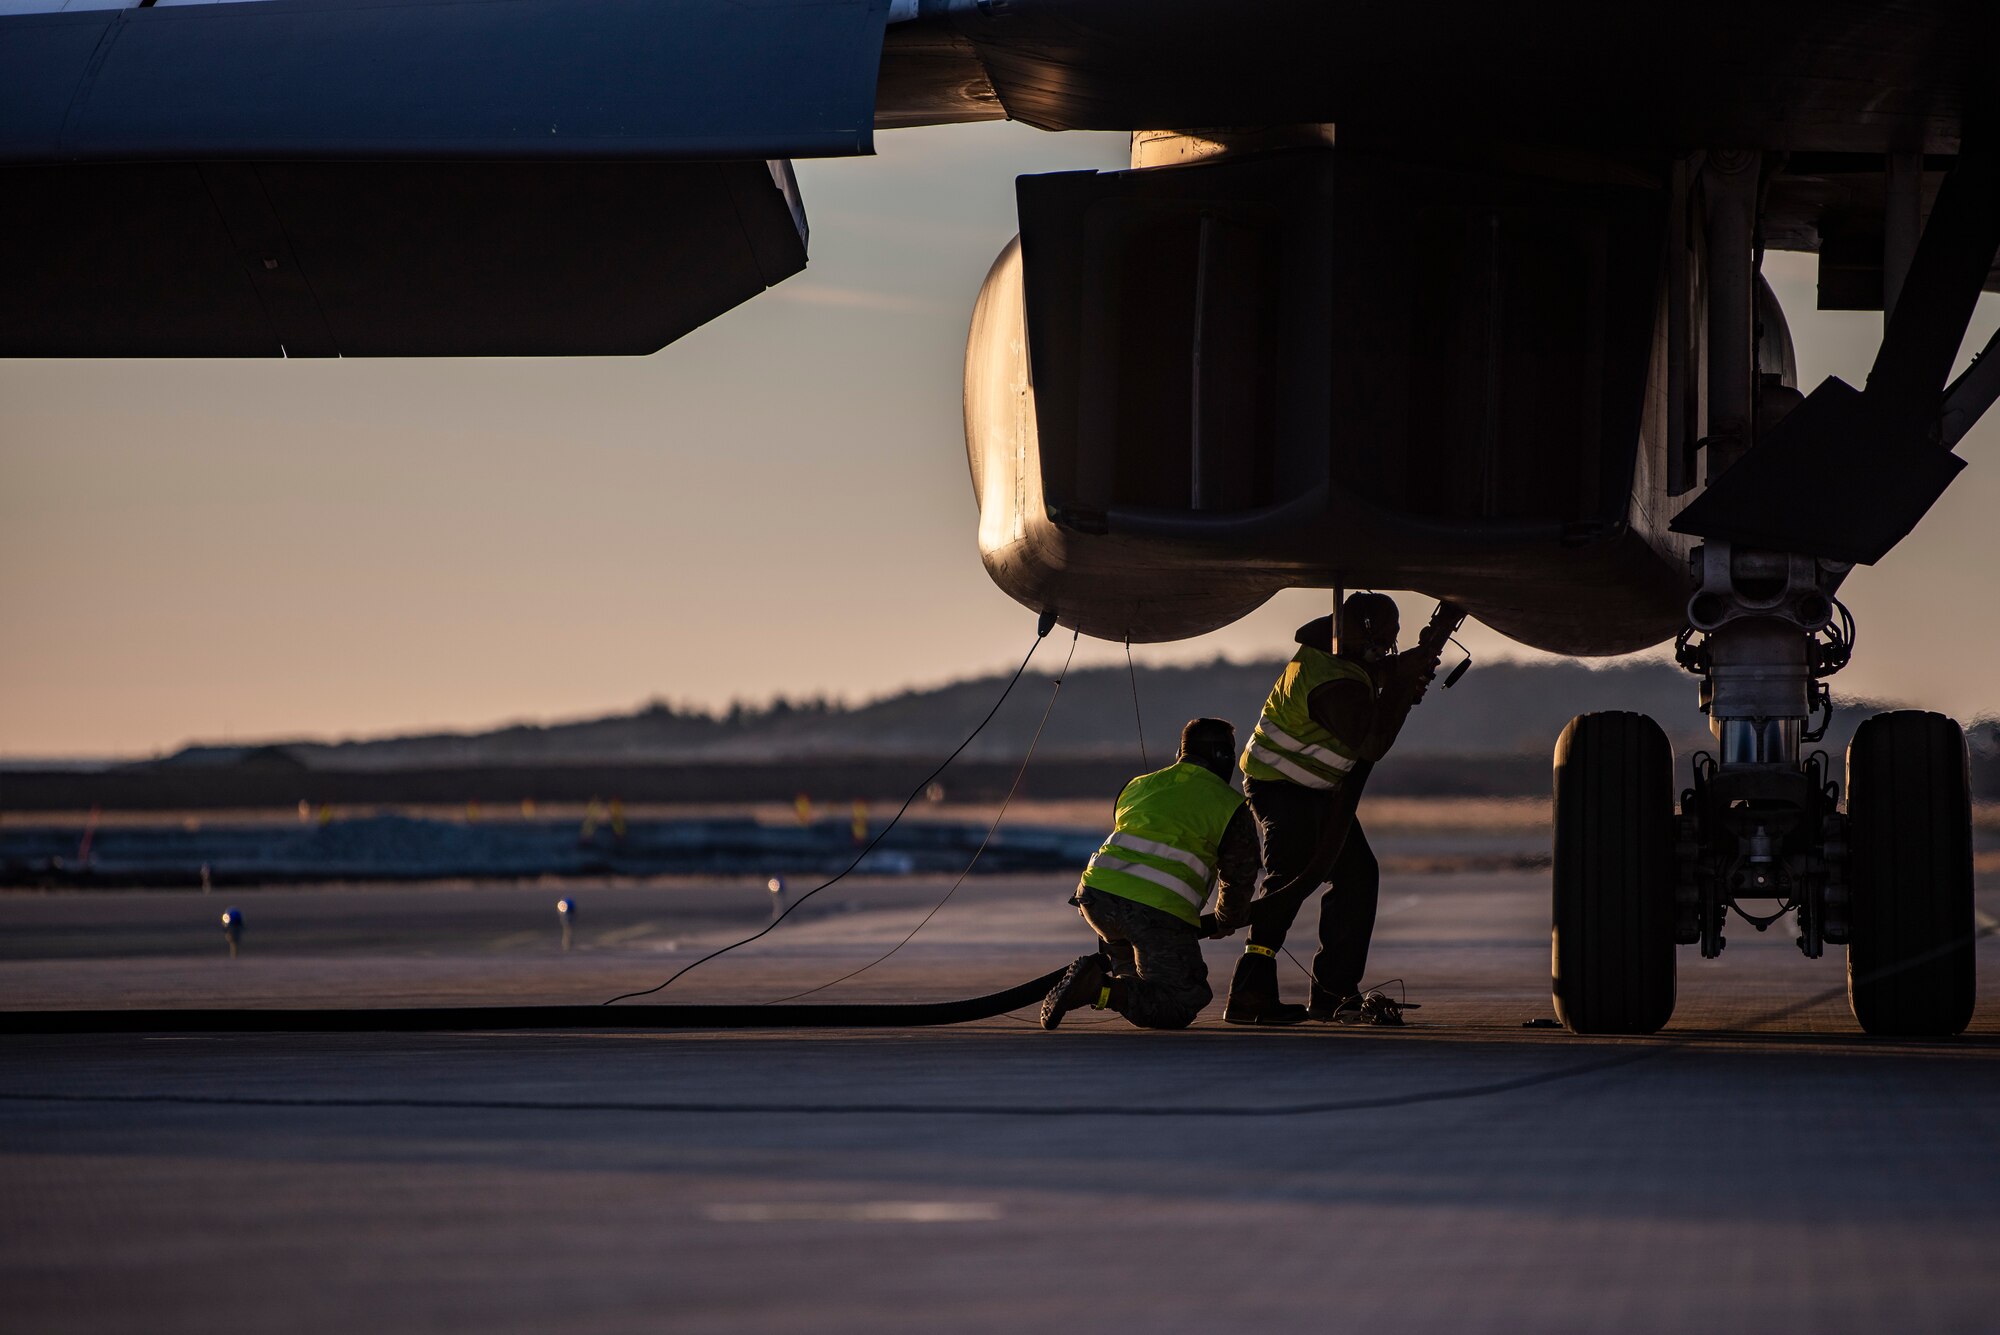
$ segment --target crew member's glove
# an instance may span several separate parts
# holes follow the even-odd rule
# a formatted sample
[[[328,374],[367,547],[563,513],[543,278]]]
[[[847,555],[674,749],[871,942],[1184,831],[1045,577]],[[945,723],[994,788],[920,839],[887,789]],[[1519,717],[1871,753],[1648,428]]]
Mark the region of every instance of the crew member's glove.
[[[1426,684],[1434,678],[1439,662],[1438,657],[1423,647],[1413,647],[1394,656],[1398,671],[1406,671]]]
[[[1438,660],[1422,648],[1412,648],[1390,658],[1384,665],[1383,695],[1399,702],[1406,701],[1412,706],[1422,699],[1430,682],[1434,679],[1438,665]]]
[[[1227,937],[1251,922],[1251,898],[1246,895],[1236,895],[1224,892],[1218,896],[1213,917],[1216,929],[1214,933],[1215,937]]]

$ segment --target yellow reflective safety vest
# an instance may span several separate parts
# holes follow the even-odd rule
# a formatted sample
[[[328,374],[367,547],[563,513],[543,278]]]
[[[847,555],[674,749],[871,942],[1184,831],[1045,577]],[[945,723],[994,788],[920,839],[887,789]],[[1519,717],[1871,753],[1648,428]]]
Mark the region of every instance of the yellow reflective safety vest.
[[[1227,826],[1244,799],[1228,782],[1200,764],[1185,762],[1133,779],[1118,796],[1113,833],[1094,854],[1081,880],[1086,887],[1154,907],[1196,926],[1216,878],[1218,849]]]
[[[1344,680],[1358,681],[1373,691],[1373,679],[1365,668],[1350,660],[1302,645],[1282,672],[1265,705],[1239,764],[1247,778],[1288,781],[1316,790],[1336,789],[1361,757],[1350,745],[1332,734],[1313,719],[1308,704],[1311,693],[1321,685]]]

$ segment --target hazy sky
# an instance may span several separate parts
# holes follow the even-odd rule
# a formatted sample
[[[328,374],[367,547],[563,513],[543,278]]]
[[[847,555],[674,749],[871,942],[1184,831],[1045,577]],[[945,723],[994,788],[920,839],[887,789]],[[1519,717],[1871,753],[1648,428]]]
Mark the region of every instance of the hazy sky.
[[[979,565],[958,405],[964,332],[985,269],[1013,232],[1013,177],[1021,172],[1124,165],[1123,135],[1059,135],[998,124],[883,133],[875,159],[799,163],[814,256],[807,271],[648,359],[0,362],[0,755],[144,754],[193,740],[359,735],[615,712],[656,696],[706,705],[821,692],[855,699],[1013,664],[1032,637],[1033,616],[993,588]],[[2000,428],[1984,424],[1959,449],[1972,464],[1918,531],[1877,570],[1857,571],[1843,594],[1860,619],[1861,655],[1835,685],[1846,693],[1899,697],[1970,716],[2000,707],[1986,653],[2000,647],[1989,619],[2000,497]],[[1833,372],[1860,383],[1879,333],[1880,315],[1814,313],[1812,259],[1772,254],[1766,266],[1792,321],[1805,385]],[[1281,653],[1295,624],[1326,609],[1325,593],[1296,590],[1214,636],[1137,651],[1147,661]],[[1510,652],[1496,635],[1474,631],[1476,654]],[[1116,658],[1117,646],[1092,646],[1079,660]],[[1985,305],[1974,338],[1982,342],[1997,316]]]

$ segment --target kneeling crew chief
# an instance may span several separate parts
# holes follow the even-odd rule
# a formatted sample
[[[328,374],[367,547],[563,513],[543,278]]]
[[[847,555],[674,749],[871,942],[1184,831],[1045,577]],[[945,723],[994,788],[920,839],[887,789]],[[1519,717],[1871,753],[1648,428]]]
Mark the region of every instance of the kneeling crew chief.
[[[1217,917],[1244,922],[1262,860],[1255,827],[1242,796],[1230,784],[1235,765],[1235,729],[1226,719],[1198,718],[1185,725],[1176,764],[1131,780],[1118,795],[1113,832],[1093,856],[1071,901],[1104,945],[1100,952],[1077,958],[1047,997],[1039,1014],[1043,1028],[1055,1029],[1065,1013],[1085,1006],[1114,1010],[1138,1028],[1171,1029],[1186,1028],[1213,997],[1199,943],[1208,933],[1201,914],[1212,887],[1218,887]]]

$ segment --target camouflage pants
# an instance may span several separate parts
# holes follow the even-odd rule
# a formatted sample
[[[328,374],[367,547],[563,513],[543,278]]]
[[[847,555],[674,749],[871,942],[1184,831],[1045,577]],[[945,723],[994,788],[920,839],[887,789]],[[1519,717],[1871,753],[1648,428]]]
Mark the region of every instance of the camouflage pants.
[[[1120,1013],[1134,1025],[1143,1028],[1178,1029],[1187,1027],[1213,997],[1200,947],[1201,936],[1195,927],[1157,908],[1085,887],[1072,899],[1084,920],[1102,940],[1116,976],[1122,980]]]

